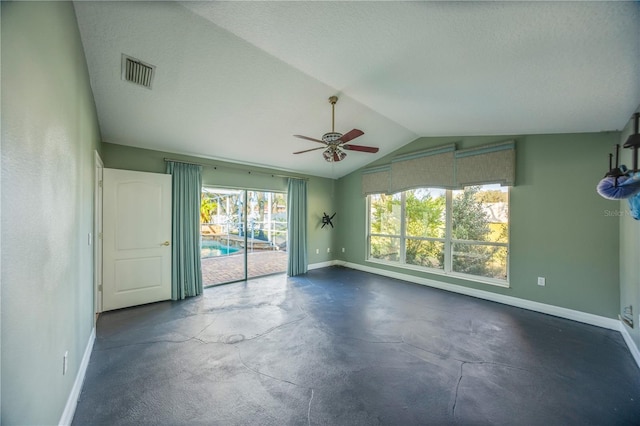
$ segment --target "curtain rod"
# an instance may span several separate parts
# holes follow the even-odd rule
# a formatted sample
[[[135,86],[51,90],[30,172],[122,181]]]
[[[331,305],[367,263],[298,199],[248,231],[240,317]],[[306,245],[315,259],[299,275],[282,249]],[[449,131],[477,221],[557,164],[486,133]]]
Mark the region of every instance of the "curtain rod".
[[[244,168],[226,166],[222,166],[207,164],[193,162],[182,160],[168,158],[164,158],[164,162],[173,162],[193,165],[205,167],[210,167],[214,169],[226,169],[246,172],[250,174],[262,175],[274,177],[289,178],[304,180],[308,180],[308,178],[300,177],[296,176],[273,173],[254,171],[243,169]]]

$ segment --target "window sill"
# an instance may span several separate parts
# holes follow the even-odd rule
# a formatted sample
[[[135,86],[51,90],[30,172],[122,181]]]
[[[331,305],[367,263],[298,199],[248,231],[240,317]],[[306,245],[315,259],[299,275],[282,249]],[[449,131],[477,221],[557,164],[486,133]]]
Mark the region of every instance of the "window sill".
[[[366,259],[366,262],[400,269],[416,271],[428,274],[454,278],[471,282],[491,285],[504,288],[510,288],[510,285],[508,281],[475,276],[456,272],[447,273],[441,270],[437,269],[422,267],[413,265],[403,264],[376,259]]]

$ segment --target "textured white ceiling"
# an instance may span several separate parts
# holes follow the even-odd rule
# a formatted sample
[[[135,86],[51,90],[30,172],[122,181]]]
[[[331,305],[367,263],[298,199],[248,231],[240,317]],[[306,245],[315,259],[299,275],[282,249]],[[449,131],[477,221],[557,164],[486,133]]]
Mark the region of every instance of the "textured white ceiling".
[[[76,10],[94,92],[103,140],[109,142],[265,166],[319,176],[340,177],[422,136],[485,135],[582,132],[621,129],[640,102],[640,2],[258,2],[75,2]],[[292,138],[296,133],[318,138],[331,128],[330,95],[341,97],[336,107],[336,131],[345,132],[355,127],[366,133],[353,143],[381,147],[379,154],[348,152],[347,160],[334,164],[324,162],[319,151],[294,156],[292,152],[315,147],[314,143]],[[153,91],[137,87],[120,79],[120,59],[122,52],[158,66]]]

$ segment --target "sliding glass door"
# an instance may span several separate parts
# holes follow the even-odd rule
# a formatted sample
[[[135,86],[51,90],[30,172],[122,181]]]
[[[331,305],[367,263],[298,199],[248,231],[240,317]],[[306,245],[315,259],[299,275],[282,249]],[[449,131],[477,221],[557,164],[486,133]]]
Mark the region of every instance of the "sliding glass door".
[[[287,226],[286,193],[281,193],[218,188],[203,188],[201,206],[201,250],[203,277],[203,284],[207,286],[239,281],[266,275],[286,272],[287,262],[286,242],[287,238]]]
[[[247,279],[277,273],[286,273],[287,263],[286,243],[287,239],[287,224],[286,193],[247,191]]]
[[[245,265],[243,252],[244,240],[242,236],[244,203],[244,191],[240,190],[203,188],[201,199],[201,255],[203,279],[204,286],[241,280],[245,279]]]

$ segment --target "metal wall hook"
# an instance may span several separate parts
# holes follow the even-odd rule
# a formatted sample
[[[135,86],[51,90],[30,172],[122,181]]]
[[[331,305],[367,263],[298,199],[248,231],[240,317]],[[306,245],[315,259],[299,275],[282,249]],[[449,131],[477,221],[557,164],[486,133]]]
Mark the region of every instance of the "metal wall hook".
[[[637,173],[638,169],[638,149],[640,146],[640,135],[639,130],[640,112],[636,112],[633,116],[634,122],[634,133],[629,136],[627,140],[623,146],[625,148],[633,148],[633,166],[632,171]]]

